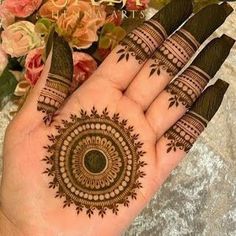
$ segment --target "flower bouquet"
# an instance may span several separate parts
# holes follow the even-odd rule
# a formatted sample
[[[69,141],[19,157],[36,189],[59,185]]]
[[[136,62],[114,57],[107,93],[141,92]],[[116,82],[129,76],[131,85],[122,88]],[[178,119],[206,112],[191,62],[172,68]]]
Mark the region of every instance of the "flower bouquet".
[[[0,111],[7,102],[11,100],[19,107],[23,104],[30,90],[37,82],[43,70],[46,58],[45,53],[45,48],[48,41],[51,30],[54,30],[68,42],[73,52],[73,59],[74,69],[73,80],[70,91],[72,92],[76,89],[95,71],[97,67],[125,36],[131,30],[145,20],[146,16],[146,8],[151,7],[157,10],[170,1],[166,0],[103,0],[101,1],[93,0],[3,0],[0,6]],[[218,0],[195,0],[195,8],[197,11],[201,7],[213,2],[218,2]]]

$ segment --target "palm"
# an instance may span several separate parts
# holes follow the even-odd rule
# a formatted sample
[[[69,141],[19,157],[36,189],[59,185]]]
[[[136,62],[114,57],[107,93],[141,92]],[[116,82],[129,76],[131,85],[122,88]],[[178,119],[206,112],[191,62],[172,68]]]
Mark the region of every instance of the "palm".
[[[3,182],[3,187],[11,185],[11,188],[4,192],[3,199],[3,206],[9,206],[9,209],[5,209],[13,219],[22,221],[22,212],[25,222],[30,218],[33,225],[41,221],[43,226],[43,222],[53,226],[57,229],[63,231],[67,235],[71,234],[75,231],[79,231],[83,236],[82,229],[86,231],[91,226],[91,232],[95,232],[100,229],[104,229],[105,226],[110,225],[115,221],[117,225],[122,225],[121,231],[145,205],[152,195],[156,190],[158,185],[156,175],[159,171],[156,167],[156,155],[155,151],[156,137],[154,132],[148,123],[144,114],[138,105],[125,96],[118,90],[111,88],[107,90],[109,94],[104,93],[104,86],[110,86],[101,83],[98,87],[97,78],[93,78],[92,82],[84,85],[78,95],[72,99],[63,109],[60,115],[56,117],[55,123],[50,128],[46,129],[42,126],[33,130],[27,130],[27,127],[16,127],[16,122],[12,124],[9,128],[6,139],[5,154],[7,162],[6,166],[5,173],[10,173],[10,176],[5,176],[6,181]],[[141,181],[143,187],[137,191],[137,200],[132,201],[129,207],[120,206],[118,216],[113,215],[110,211],[103,219],[95,212],[91,222],[85,212],[82,213],[77,216],[75,208],[66,210],[62,208],[63,202],[53,197],[55,190],[48,190],[48,176],[42,177],[42,172],[45,171],[45,163],[37,161],[45,158],[45,149],[41,147],[48,145],[47,135],[55,134],[55,126],[60,119],[68,119],[69,114],[75,114],[82,109],[89,111],[94,107],[98,108],[98,113],[106,107],[112,113],[119,113],[121,118],[128,120],[128,124],[132,124],[136,132],[140,134],[140,139],[143,143],[143,149],[146,153],[142,158],[147,164],[143,169],[146,175]],[[95,88],[97,91],[93,91],[99,98],[92,96],[90,88]],[[114,229],[106,227],[107,233]],[[76,104],[73,99],[78,99]],[[16,201],[21,204],[15,204]]]

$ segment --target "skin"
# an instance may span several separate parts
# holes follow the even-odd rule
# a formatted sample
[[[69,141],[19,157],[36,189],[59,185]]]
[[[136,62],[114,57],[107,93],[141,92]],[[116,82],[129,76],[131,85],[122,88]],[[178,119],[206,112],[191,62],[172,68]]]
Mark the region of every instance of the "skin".
[[[162,136],[186,112],[186,108],[182,105],[172,108],[170,117],[165,115],[170,112],[168,105],[170,94],[163,90],[170,79],[164,70],[162,71],[166,84],[153,77],[151,82],[155,81],[155,92],[151,98],[147,90],[148,97],[143,96],[142,99],[131,99],[138,96],[139,91],[148,80],[150,71],[142,71],[142,66],[132,56],[128,62],[124,61],[117,63],[117,52],[122,46],[118,46],[91,77],[70,97],[66,100],[62,107],[58,110],[53,123],[47,127],[43,122],[43,114],[37,111],[37,100],[45,83],[51,62],[51,53],[48,58],[41,77],[29,96],[24,106],[8,127],[5,138],[4,151],[4,163],[3,176],[0,193],[1,204],[0,209],[0,235],[20,236],[43,235],[87,236],[94,235],[120,235],[147,204],[172,171],[187,154],[180,150],[166,153],[168,140]],[[144,143],[143,149],[146,153],[142,159],[148,164],[141,169],[147,174],[140,180],[144,188],[137,190],[137,200],[130,200],[130,207],[119,206],[119,211],[117,216],[109,212],[102,218],[95,213],[90,220],[84,211],[77,216],[74,206],[63,209],[63,201],[54,198],[55,190],[48,188],[49,177],[41,174],[46,168],[45,162],[39,161],[46,156],[46,150],[42,147],[48,144],[47,134],[56,134],[55,125],[61,124],[61,119],[68,119],[71,113],[78,114],[81,109],[89,112],[94,106],[100,114],[106,106],[110,114],[119,113],[122,119],[128,119],[128,124],[134,126],[134,131],[140,135],[139,140]],[[143,84],[139,80],[138,87],[135,81],[138,72],[143,74]]]

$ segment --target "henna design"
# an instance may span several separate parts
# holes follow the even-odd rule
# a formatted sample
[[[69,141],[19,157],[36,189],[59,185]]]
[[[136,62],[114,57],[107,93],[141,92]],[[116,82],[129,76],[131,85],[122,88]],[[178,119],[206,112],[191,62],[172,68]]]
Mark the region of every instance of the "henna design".
[[[54,113],[61,105],[64,101],[67,96],[68,96],[70,87],[70,79],[64,77],[59,75],[49,73],[47,78],[45,87],[43,89],[40,94],[40,96],[38,102],[38,111],[43,111],[41,112],[46,113],[46,116],[44,117],[44,121],[46,124],[51,123],[52,116]]]
[[[160,44],[164,41],[167,36],[166,32],[162,25],[157,22],[156,20],[152,19],[151,20],[144,22],[144,24],[140,27],[136,29],[131,32],[124,38],[120,44],[123,48],[117,51],[118,56],[119,54],[118,62],[122,61],[124,58],[127,62],[129,60],[131,56],[133,57],[141,64],[151,55]]]
[[[53,37],[52,61],[49,73],[44,87],[41,91],[38,102],[37,110],[43,112],[45,115],[43,119],[46,124],[50,124],[52,120],[54,114],[62,104],[68,95],[69,95],[71,82],[73,77],[73,63],[71,50],[68,44],[64,39],[60,37],[54,32],[52,37]]]
[[[196,50],[197,50],[200,45],[192,35],[187,31],[183,29],[181,29],[168,39],[165,40],[165,41],[160,48],[156,50],[156,51],[152,57],[153,63],[150,67],[150,73],[149,77],[150,77],[155,74],[160,75],[161,71],[162,70],[166,71],[170,76],[175,76],[184,66],[192,56]]]
[[[188,152],[200,134],[201,134],[208,123],[214,116],[221,104],[224,96],[228,88],[229,84],[224,81],[219,79],[215,84],[208,87],[197,100],[193,105],[190,110],[172,127],[165,133],[164,137],[169,141],[167,145],[167,153],[172,151],[176,152],[178,150],[182,150]]]
[[[90,218],[97,209],[99,215],[103,218],[109,209],[116,215],[119,210],[119,205],[129,206],[131,199],[136,199],[137,195],[136,190],[143,187],[138,178],[143,178],[146,174],[140,169],[147,164],[140,159],[146,153],[141,150],[143,144],[138,139],[138,135],[133,133],[133,127],[127,125],[127,120],[121,120],[119,114],[115,114],[111,117],[106,108],[100,115],[94,107],[90,115],[86,112],[81,110],[79,118],[77,115],[71,115],[70,120],[66,120],[62,121],[62,125],[56,127],[58,134],[55,136],[52,135],[48,137],[52,144],[45,147],[49,155],[43,159],[50,166],[44,173],[53,178],[48,187],[57,189],[56,197],[64,198],[64,207],[75,205],[78,214],[84,210]]]
[[[208,121],[203,118],[196,113],[192,112],[188,112],[187,114],[183,116],[183,118],[179,120],[176,124],[165,133],[164,137],[166,137],[170,142],[166,145],[168,146],[167,150],[167,154],[168,153],[172,151],[176,152],[178,150],[177,149],[185,151],[186,153],[189,152],[189,151],[199,135],[201,134],[207,125]]]
[[[181,104],[188,109],[194,103],[201,93],[209,81],[211,77],[206,73],[204,71],[197,67],[192,65],[184,71],[182,75],[181,75],[175,80],[167,86],[166,91],[171,95],[169,99],[169,109],[173,106],[177,107]]]

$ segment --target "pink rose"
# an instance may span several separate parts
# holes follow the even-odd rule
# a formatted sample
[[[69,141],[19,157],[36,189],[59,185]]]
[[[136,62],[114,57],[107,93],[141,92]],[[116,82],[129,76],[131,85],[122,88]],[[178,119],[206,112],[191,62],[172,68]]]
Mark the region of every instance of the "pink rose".
[[[31,86],[34,86],[39,78],[42,72],[44,67],[44,63],[42,57],[44,49],[42,46],[41,48],[37,48],[29,52],[26,58],[25,65],[25,79],[29,82]]]
[[[34,29],[35,25],[28,21],[19,21],[9,26],[3,31],[1,35],[2,39],[2,48],[5,52],[13,57],[18,57],[26,55],[29,51],[40,46],[41,46],[42,42],[40,35],[37,34]]]
[[[2,28],[4,29],[15,22],[15,16],[5,8],[3,4],[1,5],[0,6],[0,27],[4,27]]]
[[[79,52],[74,52],[73,54],[74,72],[73,80],[71,88],[71,92],[72,92],[78,88],[82,83],[90,77],[97,68],[97,64],[95,60],[89,55],[85,53]]]
[[[127,0],[126,5],[126,9],[129,10],[143,10],[147,8],[149,3],[149,0],[139,0],[140,4],[141,5],[138,5],[136,0]]]
[[[42,2],[42,0],[5,0],[3,3],[4,7],[15,16],[23,18],[25,18],[34,13],[40,6]]]

